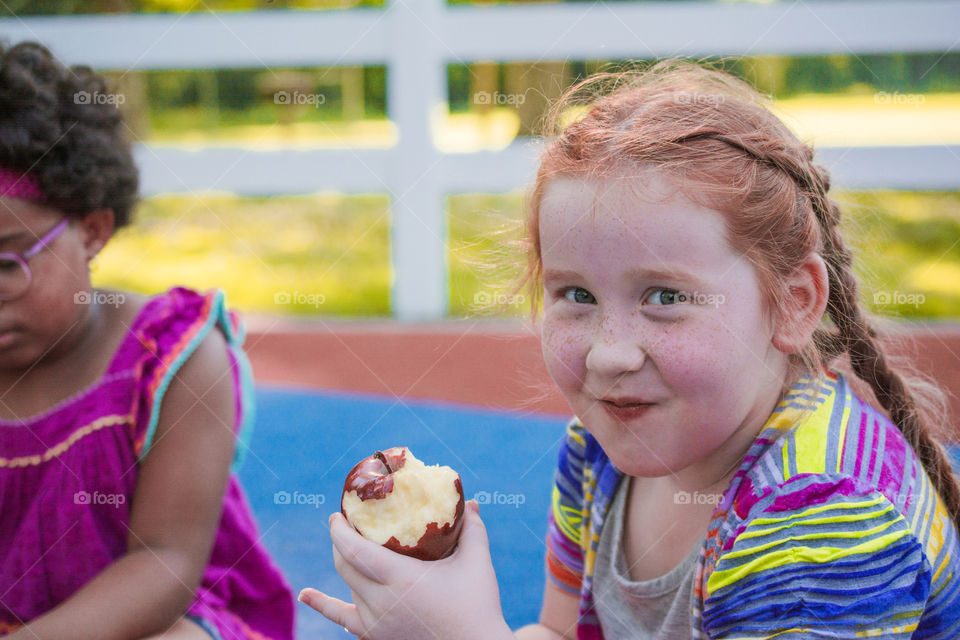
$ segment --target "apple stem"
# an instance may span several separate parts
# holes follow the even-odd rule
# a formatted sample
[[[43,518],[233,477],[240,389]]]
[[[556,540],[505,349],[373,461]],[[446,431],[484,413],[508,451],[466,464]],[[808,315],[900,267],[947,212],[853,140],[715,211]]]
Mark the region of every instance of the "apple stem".
[[[391,467],[389,462],[386,456],[380,451],[376,451],[373,456],[378,459],[386,468],[388,472],[392,474],[395,471]]]

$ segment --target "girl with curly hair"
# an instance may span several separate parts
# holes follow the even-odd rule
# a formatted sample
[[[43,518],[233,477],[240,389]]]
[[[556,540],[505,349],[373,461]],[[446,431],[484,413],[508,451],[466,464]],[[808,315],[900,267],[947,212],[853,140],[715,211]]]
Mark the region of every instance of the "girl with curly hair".
[[[138,178],[123,120],[102,78],[85,67],[65,68],[40,44],[22,43],[0,53],[0,533],[0,634],[19,639],[128,640],[146,638],[291,640],[294,604],[289,588],[260,543],[253,517],[232,469],[240,462],[253,421],[252,384],[239,317],[227,310],[222,293],[175,288],[153,298],[91,288],[89,264],[117,229],[128,224],[137,198]]]

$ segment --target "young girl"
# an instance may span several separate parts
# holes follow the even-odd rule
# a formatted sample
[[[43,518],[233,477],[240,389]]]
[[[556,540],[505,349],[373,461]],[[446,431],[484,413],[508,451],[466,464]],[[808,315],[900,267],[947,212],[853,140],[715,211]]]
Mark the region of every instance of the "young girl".
[[[242,455],[253,419],[252,387],[239,319],[225,308],[222,292],[202,294],[180,287],[150,299],[126,293],[91,289],[89,264],[116,230],[127,224],[136,199],[138,180],[124,124],[101,78],[86,68],[65,69],[40,44],[24,43],[0,53],[0,533],[0,636],[32,640],[129,640],[145,638],[292,639],[293,599],[285,582],[261,546],[253,518],[230,466]]]
[[[839,234],[839,207],[828,198],[828,175],[749,86],[719,71],[668,60],[617,86],[548,144],[533,190],[528,223],[534,291],[543,293],[542,344],[548,370],[575,413],[560,453],[547,539],[548,580],[539,624],[518,630],[517,638],[960,638],[959,488],[931,431],[936,425],[907,380],[890,366],[859,304],[850,253]],[[352,590],[352,605],[306,589],[300,599],[362,638],[511,638],[503,619],[482,524],[472,504],[458,550],[448,559],[428,564],[390,553],[357,535],[338,513],[330,517],[337,568]],[[832,364],[844,354],[883,409],[861,399]]]

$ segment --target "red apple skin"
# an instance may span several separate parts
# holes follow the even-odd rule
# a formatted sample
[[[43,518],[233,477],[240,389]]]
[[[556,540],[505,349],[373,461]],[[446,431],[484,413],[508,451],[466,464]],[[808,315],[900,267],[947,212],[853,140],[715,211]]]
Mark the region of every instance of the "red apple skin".
[[[405,465],[406,447],[396,447],[378,452],[356,464],[346,477],[342,495],[354,490],[361,500],[382,499],[392,491],[393,485],[392,473]],[[413,546],[402,545],[394,536],[381,545],[398,553],[422,560],[438,560],[448,557],[456,548],[462,528],[465,502],[461,481],[459,476],[454,482],[459,498],[453,523],[448,523],[440,526],[436,523],[430,523],[421,539]],[[341,514],[350,522],[345,511],[341,497]]]
[[[454,482],[456,488],[460,496],[456,509],[456,513],[453,523],[447,523],[441,527],[435,522],[428,524],[426,531],[419,541],[413,547],[401,545],[395,537],[391,537],[383,546],[398,553],[422,560],[437,560],[445,558],[452,554],[457,545],[462,528],[465,503],[461,482],[458,477]]]
[[[356,464],[347,475],[342,493],[355,490],[362,501],[372,499],[382,499],[392,491],[393,487],[392,473],[401,468],[405,465],[406,447],[396,447],[380,451]],[[343,508],[341,502],[341,513]]]

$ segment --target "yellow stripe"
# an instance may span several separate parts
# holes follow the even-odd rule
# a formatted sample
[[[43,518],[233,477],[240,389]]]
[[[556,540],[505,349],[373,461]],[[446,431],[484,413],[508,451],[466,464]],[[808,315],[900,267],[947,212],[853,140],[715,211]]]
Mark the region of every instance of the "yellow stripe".
[[[916,498],[915,511],[911,525],[911,530],[917,532],[918,521],[921,514],[926,509],[927,501],[927,497],[929,493],[927,485],[928,481],[925,473],[921,468],[919,473],[920,485],[920,489],[913,494]]]
[[[101,418],[85,426],[74,431],[67,439],[48,449],[44,453],[31,456],[25,456],[9,459],[0,457],[0,468],[14,468],[40,465],[64,453],[77,442],[88,435],[106,427],[130,423],[130,415],[108,415]]]
[[[789,458],[788,451],[789,447],[785,444],[781,447],[782,458],[782,462],[783,480],[786,481],[790,479]]]
[[[585,575],[593,575],[594,571],[594,567],[596,555],[595,546],[588,549],[586,549],[584,564]]]
[[[817,473],[821,474],[826,472],[826,444],[829,439],[830,418],[837,394],[831,394],[804,423],[800,425],[794,433],[797,472],[801,474],[808,473]]]
[[[873,553],[910,534],[904,529],[862,543],[849,548],[823,547],[813,549],[806,547],[794,547],[767,554],[733,569],[714,571],[708,579],[707,596],[723,587],[736,582],[750,574],[800,562],[808,562],[816,564],[824,564],[850,556],[865,553]],[[729,555],[724,553],[720,561]]]
[[[844,522],[852,522],[870,519],[888,513],[893,510],[893,505],[889,504],[888,506],[880,510],[866,513],[813,519],[794,522],[766,529],[751,531],[741,534],[737,539],[741,539],[759,537],[796,526],[803,526],[829,524]]]
[[[842,456],[845,446],[845,439],[851,408],[852,400],[848,391],[844,397],[844,401],[845,405],[841,421],[839,438],[836,453],[836,472],[840,473]]]
[[[938,577],[943,570],[948,564],[952,558],[951,553],[947,552],[943,561],[935,573],[932,578],[931,583],[936,583]]]
[[[816,513],[820,513],[828,510],[872,507],[887,501],[883,495],[863,502],[834,503],[810,508],[802,512],[779,518],[766,517],[753,519],[750,526],[764,524],[774,524],[787,521],[791,519],[802,518]]]
[[[857,637],[880,637],[891,633],[900,634],[915,631],[920,621],[917,621],[908,625],[885,629],[879,629],[863,631],[857,633]],[[919,616],[919,613],[914,613],[915,616]]]
[[[585,439],[582,433],[572,427],[567,430],[567,435],[581,445],[585,447]]]
[[[935,498],[935,520],[931,528],[930,536],[927,542],[927,552],[929,557],[934,558],[938,556],[945,542],[945,532],[950,525],[951,519],[944,503],[938,494]]]
[[[881,524],[876,527],[862,531],[838,532],[826,532],[795,535],[788,538],[781,539],[746,549],[730,552],[723,555],[724,558],[736,558],[751,555],[759,551],[776,547],[791,541],[824,539],[833,538],[860,538],[880,532],[901,521],[902,521],[902,516],[895,520]],[[740,535],[737,540],[746,537],[745,535]]]
[[[856,632],[856,637],[878,637],[892,633],[903,633],[915,631],[918,625],[918,621],[901,627],[877,629]],[[794,627],[794,628],[781,630],[771,635],[755,636],[740,636],[727,638],[729,640],[768,640],[782,636],[785,634],[802,633],[807,633],[814,629]]]
[[[779,631],[772,635],[756,636],[740,636],[733,638],[729,638],[729,640],[768,640],[789,633],[801,633],[809,631],[811,630],[807,628],[792,628]]]
[[[580,541],[580,529],[582,521],[582,513],[578,510],[561,504],[560,491],[558,487],[554,485],[552,497],[554,520],[556,524],[564,535],[579,545]]]

